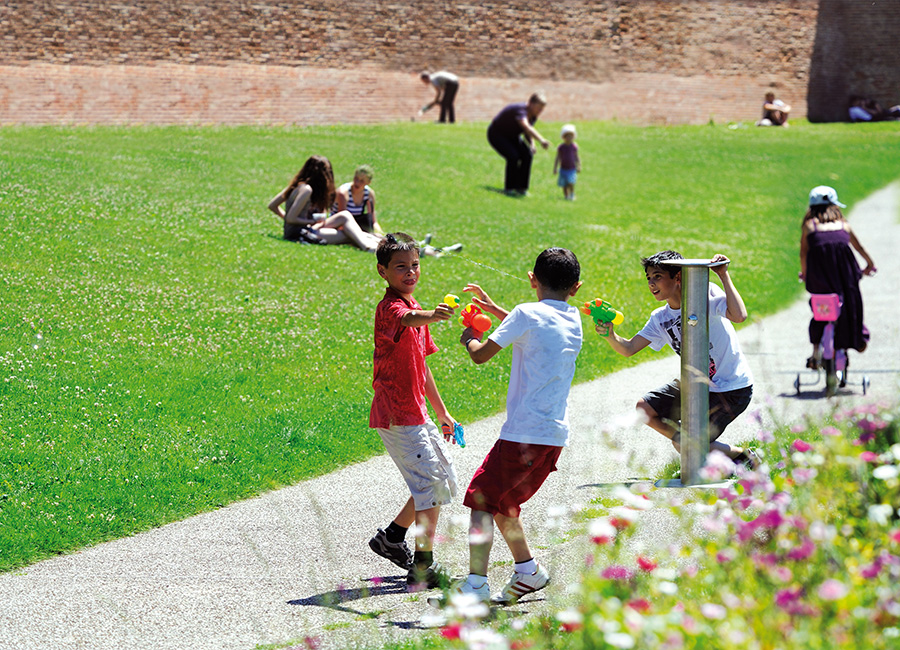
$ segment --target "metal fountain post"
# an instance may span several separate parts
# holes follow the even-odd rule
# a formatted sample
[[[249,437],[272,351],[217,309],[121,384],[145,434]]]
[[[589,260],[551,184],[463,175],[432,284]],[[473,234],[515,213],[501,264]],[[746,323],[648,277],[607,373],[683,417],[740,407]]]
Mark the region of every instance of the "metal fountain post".
[[[726,263],[700,259],[667,260],[665,264],[680,266],[682,270],[682,302],[681,311],[682,333],[681,368],[681,428],[680,432],[681,478],[660,483],[667,487],[686,487],[704,485],[699,473],[705,462],[709,446],[709,423],[708,419],[709,397],[709,347],[708,302],[709,268]]]

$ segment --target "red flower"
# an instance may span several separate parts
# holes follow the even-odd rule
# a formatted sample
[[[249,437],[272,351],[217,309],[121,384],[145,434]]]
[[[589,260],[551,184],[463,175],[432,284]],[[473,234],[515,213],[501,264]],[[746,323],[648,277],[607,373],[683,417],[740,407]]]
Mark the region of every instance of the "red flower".
[[[622,530],[627,528],[632,523],[628,520],[623,518],[615,517],[610,517],[609,522],[618,530]]]
[[[646,613],[650,611],[651,607],[650,602],[645,599],[637,599],[627,602],[627,606],[637,611],[642,613]]]
[[[637,556],[637,562],[638,566],[645,572],[652,572],[659,564],[651,559],[641,556]]]
[[[449,640],[459,640],[461,637],[461,626],[458,622],[441,628],[441,635],[445,638]]]

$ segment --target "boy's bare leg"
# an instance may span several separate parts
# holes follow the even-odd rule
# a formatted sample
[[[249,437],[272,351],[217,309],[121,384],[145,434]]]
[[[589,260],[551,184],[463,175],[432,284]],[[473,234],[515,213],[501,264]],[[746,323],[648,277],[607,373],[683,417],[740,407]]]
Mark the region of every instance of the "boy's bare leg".
[[[416,522],[416,512],[413,498],[410,497],[393,521],[395,523],[399,526],[406,529],[410,528]]]
[[[677,449],[677,444],[678,432],[671,426],[665,422],[647,402],[640,400],[637,404],[636,409],[644,414],[645,423],[653,429],[660,433],[673,442]]]
[[[516,563],[525,562],[534,558],[533,557],[525,537],[523,526],[519,517],[512,517],[496,514],[494,519],[510,550]]]
[[[415,522],[421,530],[416,537],[416,551],[429,552],[433,550],[433,543],[440,510],[440,506],[415,512]]]
[[[490,513],[484,511],[472,510],[470,516],[469,539],[470,565],[470,573],[482,576],[488,576],[489,557],[493,542],[494,519]]]

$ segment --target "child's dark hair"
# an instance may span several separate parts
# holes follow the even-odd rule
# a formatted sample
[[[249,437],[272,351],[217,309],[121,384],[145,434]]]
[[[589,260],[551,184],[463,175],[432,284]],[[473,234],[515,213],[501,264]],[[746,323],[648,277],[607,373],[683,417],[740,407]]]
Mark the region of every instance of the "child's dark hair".
[[[419,248],[418,242],[406,233],[399,232],[386,234],[379,243],[376,250],[377,264],[387,267],[395,253],[399,252],[412,251],[418,252]]]
[[[535,278],[545,287],[555,292],[570,290],[580,280],[580,265],[574,253],[564,248],[555,247],[547,249],[540,253],[536,260],[533,271]]]
[[[649,267],[654,267],[665,268],[668,270],[670,277],[674,278],[681,270],[681,266],[665,264],[663,262],[671,260],[684,259],[682,255],[676,251],[670,250],[665,250],[648,257],[640,259],[646,274]]]

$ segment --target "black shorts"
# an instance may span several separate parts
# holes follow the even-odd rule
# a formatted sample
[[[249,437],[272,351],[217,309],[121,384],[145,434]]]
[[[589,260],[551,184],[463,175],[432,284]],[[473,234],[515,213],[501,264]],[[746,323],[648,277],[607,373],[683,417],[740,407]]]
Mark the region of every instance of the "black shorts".
[[[752,397],[752,386],[729,391],[709,393],[709,433],[710,441],[716,440],[730,423],[748,407]],[[676,379],[671,382],[644,395],[643,399],[662,419],[667,420],[677,428],[680,421],[681,398],[680,381]]]

